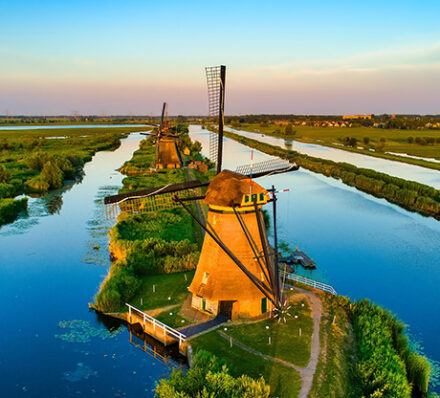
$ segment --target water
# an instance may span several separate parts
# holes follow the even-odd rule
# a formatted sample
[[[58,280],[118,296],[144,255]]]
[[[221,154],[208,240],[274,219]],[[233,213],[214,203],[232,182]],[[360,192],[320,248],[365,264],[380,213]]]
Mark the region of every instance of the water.
[[[258,183],[265,187],[275,185],[277,189],[291,189],[286,193],[279,193],[277,222],[280,240],[288,242],[291,248],[297,246],[315,260],[318,269],[311,271],[302,271],[303,275],[332,285],[338,293],[355,299],[368,298],[389,309],[410,326],[410,336],[413,341],[423,346],[426,353],[433,360],[440,361],[440,297],[439,293],[440,279],[440,222],[402,209],[383,200],[375,198],[343,184],[339,181],[316,174],[304,169],[299,171],[259,178]],[[226,169],[235,170],[237,165],[250,164],[250,149],[232,140],[225,139],[223,164]],[[203,143],[204,155],[208,155],[209,133],[197,126],[191,126],[191,137]],[[273,157],[254,150],[254,162],[267,160]]]
[[[24,130],[47,129],[52,129],[73,128],[101,128],[124,127],[133,127],[146,126],[142,124],[84,124],[82,125],[31,125],[9,126],[0,126],[0,130]]]
[[[16,397],[128,396],[150,396],[157,380],[169,372],[169,368],[130,344],[127,328],[103,323],[94,313],[88,311],[87,303],[92,300],[109,268],[107,231],[112,224],[104,220],[103,197],[116,192],[121,185],[122,176],[115,169],[132,156],[142,136],[136,133],[123,141],[121,147],[113,152],[99,152],[85,167],[85,176],[81,183],[71,184],[58,191],[30,201],[29,216],[0,229],[0,298],[3,305],[3,326],[0,335],[0,383],[3,397]],[[425,218],[346,186],[337,181],[302,169],[296,172],[258,179],[263,186],[275,185],[279,189],[290,188],[290,192],[279,194],[278,222],[280,239],[307,252],[317,263],[319,269],[303,274],[332,284],[339,293],[355,298],[368,297],[390,309],[411,326],[410,337],[421,344],[431,359],[440,360],[440,303],[438,289],[440,282],[440,223],[431,218]],[[225,139],[224,166],[233,170],[237,165],[250,163],[250,149],[232,140]],[[204,143],[204,153],[208,151],[208,133],[196,126],[191,126],[191,136]],[[262,161],[272,157],[256,151],[254,161]],[[101,246],[98,251],[92,250],[95,245]]]
[[[370,156],[315,144],[302,143],[297,141],[270,136],[233,129],[229,127],[226,129],[243,136],[286,149],[292,150],[312,156],[333,161],[350,163],[358,167],[371,169],[408,180],[415,181],[440,189],[440,172],[436,170],[423,167],[385,159]]]
[[[109,194],[116,193],[121,186],[122,176],[116,169],[132,156],[143,136],[133,132],[115,152],[99,152],[85,167],[85,176],[81,182],[30,202],[29,217],[0,228],[0,300],[3,304],[2,315],[2,329],[0,333],[0,384],[2,388],[1,397],[21,397],[124,396],[153,396],[152,390],[159,377],[169,373],[169,368],[128,343],[129,333],[125,327],[120,328],[116,325],[104,325],[94,312],[89,312],[87,303],[92,300],[109,268],[107,233],[112,224],[104,219],[104,207],[100,199]],[[99,251],[93,250],[94,245],[100,245]]]

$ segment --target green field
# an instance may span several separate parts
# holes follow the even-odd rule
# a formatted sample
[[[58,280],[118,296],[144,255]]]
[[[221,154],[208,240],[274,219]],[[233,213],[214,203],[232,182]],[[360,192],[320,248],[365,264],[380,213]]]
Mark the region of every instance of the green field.
[[[21,130],[0,130],[0,225],[14,220],[20,211],[26,210],[26,200],[14,201],[10,199],[22,194],[42,194],[50,190],[61,188],[65,180],[73,180],[81,174],[85,162],[89,161],[96,152],[104,150],[113,150],[120,145],[120,139],[131,132],[146,129],[139,127],[126,128],[116,127],[111,129],[75,128]]]
[[[234,345],[231,348],[229,342],[218,334],[217,331],[213,331],[200,336],[192,340],[192,345],[195,350],[205,350],[211,353],[225,361],[232,375],[236,377],[245,374],[257,379],[263,376],[265,380],[271,387],[271,396],[286,398],[297,397],[301,386],[301,380],[299,374],[293,369],[266,359],[248,352]]]
[[[228,327],[228,329],[225,333],[242,343],[262,353],[288,362],[303,367],[307,366],[310,357],[311,341],[311,337],[313,330],[313,323],[310,314],[310,309],[306,301],[303,308],[300,302],[292,304],[289,312],[291,316],[287,318],[286,324],[282,321],[279,323],[272,320],[267,320],[250,324],[246,324]],[[269,336],[271,339],[271,344],[269,344]],[[301,336],[298,334],[301,328]]]
[[[378,157],[391,159],[440,170],[440,164],[437,164],[418,159],[397,157],[386,153],[386,152],[407,154],[413,156],[440,159],[440,130],[407,130],[372,128],[373,127],[355,127],[351,128],[331,127],[292,126],[293,134],[285,134],[285,126],[271,125],[264,127],[258,124],[241,124],[239,129],[252,132],[275,136],[287,139],[292,139],[303,142],[328,146]],[[432,144],[426,143],[425,144],[414,142],[418,139],[422,139],[428,136],[436,141]],[[354,147],[344,144],[346,137],[350,138],[354,138],[358,141]],[[410,136],[415,140],[412,144],[407,141]],[[368,144],[364,143],[364,138],[368,138]]]

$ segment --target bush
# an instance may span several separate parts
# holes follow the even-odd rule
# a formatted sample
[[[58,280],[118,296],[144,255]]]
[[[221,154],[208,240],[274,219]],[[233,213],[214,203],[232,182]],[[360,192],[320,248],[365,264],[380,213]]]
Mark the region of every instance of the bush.
[[[364,137],[363,140],[364,144],[367,145],[370,143],[370,138],[368,137]]]
[[[410,136],[410,138],[409,136],[407,140],[408,142],[408,143],[412,144],[414,141],[414,137]]]
[[[9,183],[11,176],[10,174],[4,165],[0,165],[0,183]]]
[[[266,385],[263,378],[257,380],[245,375],[235,378],[229,374],[228,368],[216,357],[206,351],[200,350],[195,354],[194,358],[193,365],[184,376],[181,370],[174,369],[169,379],[162,379],[156,389],[156,397],[161,398],[196,397],[217,398],[268,398],[270,393],[270,387]]]
[[[42,170],[40,174],[40,180],[48,185],[49,189],[53,189],[60,188],[63,183],[63,172],[56,163],[52,161],[47,161],[44,165]]]
[[[19,213],[27,209],[27,198],[16,200],[10,198],[6,199],[0,199],[0,225],[2,225],[14,221],[18,217]]]
[[[13,184],[1,183],[0,184],[0,198],[10,198],[14,197],[17,193],[17,191],[14,185]]]

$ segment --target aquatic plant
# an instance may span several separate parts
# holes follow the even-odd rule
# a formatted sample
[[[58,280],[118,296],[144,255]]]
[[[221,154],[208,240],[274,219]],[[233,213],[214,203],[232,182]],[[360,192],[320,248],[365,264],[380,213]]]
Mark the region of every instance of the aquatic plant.
[[[55,334],[54,337],[69,343],[85,343],[89,342],[94,338],[99,338],[103,340],[108,339],[115,338],[118,334],[122,332],[122,328],[120,327],[112,331],[110,331],[103,327],[95,327],[91,325],[89,321],[81,320],[73,320],[69,321],[61,321],[57,324],[60,328],[69,330],[65,333],[59,334]]]

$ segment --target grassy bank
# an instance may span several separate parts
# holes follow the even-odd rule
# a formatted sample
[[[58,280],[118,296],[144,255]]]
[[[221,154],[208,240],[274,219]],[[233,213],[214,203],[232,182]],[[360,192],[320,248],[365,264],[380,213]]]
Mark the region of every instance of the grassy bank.
[[[215,330],[206,334],[200,336],[193,340],[192,345],[196,351],[201,350],[208,351],[225,362],[231,374],[235,377],[246,375],[256,379],[263,377],[266,383],[270,385],[271,392],[271,396],[276,397],[297,397],[301,386],[301,380],[299,374],[293,369],[283,365],[266,359],[257,355],[250,353],[235,345],[231,347],[229,341],[221,336]]]
[[[18,214],[26,209],[26,200],[11,201],[15,196],[22,194],[42,194],[50,190],[60,188],[66,180],[72,180],[81,175],[85,163],[90,160],[96,152],[104,150],[113,150],[120,145],[120,139],[133,131],[143,130],[138,127],[129,128],[95,129],[80,128],[74,129],[55,129],[17,130],[0,131],[0,225],[14,221]]]
[[[424,215],[434,217],[440,220],[440,191],[432,187],[412,181],[390,176],[386,174],[369,169],[359,168],[350,164],[330,161],[301,154],[297,152],[283,149],[278,147],[240,136],[233,133],[227,132],[225,135],[245,145],[259,150],[268,154],[280,157],[296,163],[300,166],[312,171],[341,181],[347,185],[356,187],[358,189],[379,198],[383,198],[408,210],[417,212]]]
[[[251,132],[275,136],[280,138],[327,146],[376,157],[403,162],[433,169],[440,170],[440,164],[428,161],[393,155],[386,152],[406,154],[412,156],[440,159],[440,132],[433,130],[414,130],[382,129],[367,127],[355,127],[351,128],[331,127],[293,126],[292,133],[285,133],[285,126],[270,125],[262,127],[258,124],[241,124],[239,129]]]
[[[181,303],[187,296],[187,288],[192,277],[192,273],[187,273],[196,267],[202,242],[199,228],[183,208],[177,207],[173,209],[144,214],[134,214],[122,213],[117,222],[110,232],[110,252],[114,261],[108,276],[101,286],[96,298],[96,307],[105,312],[125,311],[125,303],[130,302],[144,309],[151,309]],[[120,193],[183,182],[188,179],[187,169],[165,169],[150,173],[150,167],[154,159],[155,147],[152,138],[147,138],[141,142],[140,148],[134,153],[132,158],[122,166],[121,171],[128,175],[124,180]],[[199,156],[200,144],[189,142],[185,134],[181,139],[181,143],[190,149],[190,154],[183,160],[188,161]],[[192,169],[192,177],[204,180],[209,176]]]

